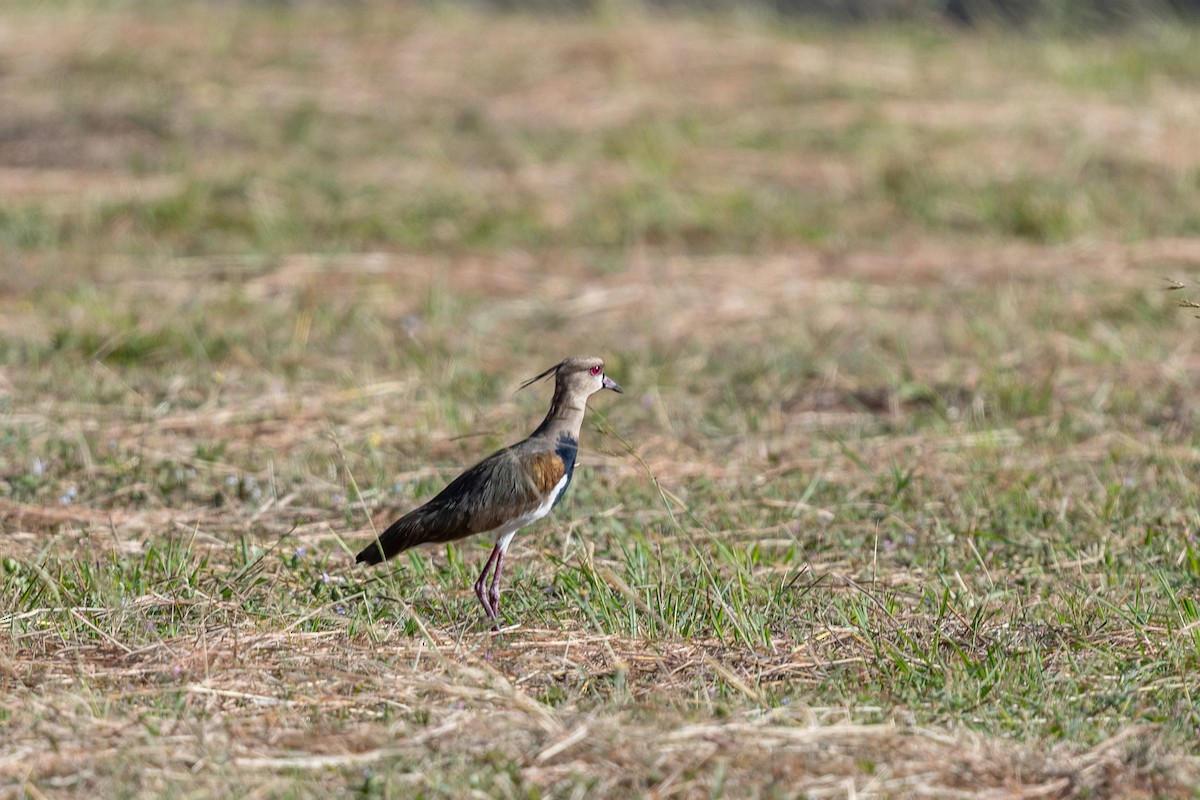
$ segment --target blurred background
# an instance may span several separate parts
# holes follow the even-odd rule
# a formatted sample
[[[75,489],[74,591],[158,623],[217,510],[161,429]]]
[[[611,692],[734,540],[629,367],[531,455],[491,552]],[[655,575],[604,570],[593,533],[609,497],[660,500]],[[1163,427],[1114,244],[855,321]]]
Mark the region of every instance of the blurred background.
[[[1195,0],[895,0],[363,2],[139,2],[135,0],[5,0],[0,6],[0,599],[1,775],[92,795],[246,794],[309,786],[373,796],[577,796],[648,792],[751,796],[768,780],[780,794],[904,793],[935,782],[956,798],[970,787],[1119,796],[1192,796],[1200,719],[1192,696],[1199,657],[1199,321],[1177,301],[1200,301],[1200,7]],[[428,497],[472,461],[527,434],[546,411],[548,386],[514,392],[521,381],[574,353],[598,354],[627,393],[593,398],[571,494],[550,520],[516,540],[505,571],[505,610],[520,630],[484,636],[470,585],[490,543],[423,549],[370,574],[350,562],[377,525]]]
[[[613,425],[644,446],[654,471],[745,480],[842,436],[978,430],[1068,418],[1079,436],[1115,430],[1187,443],[1195,433],[1193,333],[1163,278],[1189,281],[1200,259],[1200,64],[1194,2],[938,2],[600,4],[16,2],[0,16],[0,343],[4,400],[13,420],[10,497],[108,505],[123,497],[119,453],[150,441],[169,464],[201,462],[216,471],[137,493],[148,504],[207,503],[224,474],[264,473],[272,456],[293,465],[299,487],[345,498],[345,479],[320,431],[339,437],[377,500],[405,502],[395,475],[471,454],[518,436],[546,400],[513,387],[571,352],[596,352],[632,393],[611,407]],[[69,477],[113,451],[112,485]],[[68,461],[29,478],[30,451],[58,448]]]

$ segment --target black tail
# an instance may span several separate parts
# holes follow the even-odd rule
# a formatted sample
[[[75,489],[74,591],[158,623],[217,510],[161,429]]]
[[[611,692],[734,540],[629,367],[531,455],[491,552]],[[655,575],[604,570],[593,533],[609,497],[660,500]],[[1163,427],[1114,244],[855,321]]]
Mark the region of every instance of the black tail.
[[[356,555],[356,562],[372,565],[387,560],[412,547],[431,542],[443,542],[459,538],[474,531],[460,521],[462,514],[455,512],[448,512],[434,501],[410,512],[394,522]]]
[[[382,541],[374,541],[356,555],[356,563],[364,563],[370,565],[381,563],[392,555],[386,552],[382,547]]]
[[[409,514],[397,520],[365,547],[356,557],[356,562],[374,565],[391,558],[414,544],[412,533],[413,527],[411,518],[413,514]]]

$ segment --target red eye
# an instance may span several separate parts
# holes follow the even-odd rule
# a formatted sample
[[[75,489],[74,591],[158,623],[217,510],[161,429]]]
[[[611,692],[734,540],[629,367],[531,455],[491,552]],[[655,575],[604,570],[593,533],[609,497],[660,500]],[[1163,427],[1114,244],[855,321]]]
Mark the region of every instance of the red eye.
[[[602,369],[600,365],[592,366],[589,371],[592,376],[596,376],[600,374]]]

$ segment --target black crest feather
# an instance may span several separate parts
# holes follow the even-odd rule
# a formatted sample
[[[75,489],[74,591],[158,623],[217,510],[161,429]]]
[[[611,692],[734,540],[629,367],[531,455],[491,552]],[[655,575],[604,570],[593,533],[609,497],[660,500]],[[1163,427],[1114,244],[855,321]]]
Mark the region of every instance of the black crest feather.
[[[518,389],[519,391],[553,374],[556,374],[565,362],[559,362],[544,371],[538,375],[522,383]]]

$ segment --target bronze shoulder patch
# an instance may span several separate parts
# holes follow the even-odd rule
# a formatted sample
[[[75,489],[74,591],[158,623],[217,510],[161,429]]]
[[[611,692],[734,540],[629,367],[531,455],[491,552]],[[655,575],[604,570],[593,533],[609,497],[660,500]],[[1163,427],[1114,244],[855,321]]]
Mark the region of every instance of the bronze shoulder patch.
[[[560,456],[555,451],[544,451],[531,454],[522,459],[523,465],[535,490],[543,496],[551,492],[566,473],[566,466]]]

